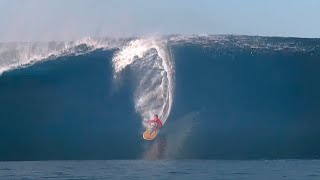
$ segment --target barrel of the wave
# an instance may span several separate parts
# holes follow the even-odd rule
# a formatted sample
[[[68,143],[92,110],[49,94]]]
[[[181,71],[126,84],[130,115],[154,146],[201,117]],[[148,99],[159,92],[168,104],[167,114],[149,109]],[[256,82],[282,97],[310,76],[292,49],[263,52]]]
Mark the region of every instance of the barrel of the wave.
[[[162,128],[162,122],[158,117],[158,115],[154,115],[154,118],[151,120],[146,121],[147,125],[146,131],[143,134],[143,138],[146,140],[150,141],[156,138],[159,132],[160,128]]]

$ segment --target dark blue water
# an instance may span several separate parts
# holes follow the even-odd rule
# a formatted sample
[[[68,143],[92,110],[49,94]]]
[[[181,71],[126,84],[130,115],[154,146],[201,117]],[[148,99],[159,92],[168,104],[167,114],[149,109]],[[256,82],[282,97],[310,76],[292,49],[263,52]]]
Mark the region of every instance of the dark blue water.
[[[0,162],[0,178],[9,180],[28,179],[36,180],[49,179],[70,180],[83,179],[81,180],[104,179],[184,179],[188,180],[199,179],[250,179],[254,180],[259,179],[265,180],[272,179],[309,179],[307,180],[319,179],[320,175],[320,162],[309,160],[287,160],[265,161],[227,161],[205,160],[189,160],[171,161],[165,160],[157,161],[135,160],[111,160],[107,161],[53,161],[41,162],[37,161],[31,162]]]
[[[244,37],[227,36],[222,42],[203,38],[190,39],[186,41],[169,41],[167,48],[175,65],[174,70],[175,85],[173,106],[168,119],[158,137],[153,142],[147,142],[142,139],[143,128],[140,115],[136,112],[134,103],[135,79],[132,75],[134,66],[126,68],[122,75],[122,84],[120,88],[114,88],[112,59],[120,49],[99,49],[79,55],[69,55],[53,57],[49,61],[39,62],[27,67],[5,72],[0,77],[0,160],[88,160],[111,159],[204,159],[258,160],[263,159],[318,159],[320,155],[320,123],[319,119],[320,115],[320,39]],[[234,161],[204,161],[213,173],[204,177],[221,177],[215,167],[222,165],[231,166]],[[114,171],[118,171],[119,163],[153,163],[146,161],[115,161]],[[170,173],[170,168],[162,171],[169,177],[183,177],[188,175]],[[51,162],[45,164],[54,168],[68,162]],[[192,168],[197,168],[197,163],[202,165],[203,161],[186,162]],[[244,162],[236,162],[254,168],[256,161]],[[171,162],[162,161],[159,165],[169,163],[181,165],[186,161]],[[111,165],[113,161],[99,163],[98,168]],[[282,161],[274,162],[279,165],[280,171],[287,165]],[[64,175],[49,172],[48,176],[64,177]],[[272,168],[259,161],[261,168]],[[82,162],[69,162],[74,164],[81,168]],[[252,170],[254,175],[260,177],[258,170]],[[251,175],[239,174],[234,176],[251,177]],[[28,163],[14,164],[29,167]],[[302,161],[304,163],[311,164],[315,161]],[[70,173],[74,176],[77,171],[73,169]],[[285,172],[295,174],[290,177],[295,177],[297,172]],[[40,171],[39,178],[45,175]],[[295,166],[296,160],[289,166]],[[234,165],[240,168],[245,168],[240,165]],[[129,173],[134,176],[135,170]],[[275,173],[276,178],[280,174]],[[119,178],[124,176],[119,174]]]

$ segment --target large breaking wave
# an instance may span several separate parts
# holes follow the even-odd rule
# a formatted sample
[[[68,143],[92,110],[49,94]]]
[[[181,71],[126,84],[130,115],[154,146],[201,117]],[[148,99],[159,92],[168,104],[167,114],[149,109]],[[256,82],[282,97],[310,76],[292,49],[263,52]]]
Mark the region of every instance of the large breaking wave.
[[[320,158],[319,130],[320,82],[319,66],[320,48],[320,39],[268,37],[195,35],[186,36],[178,35],[169,36],[116,39],[108,38],[86,38],[71,42],[21,42],[0,44],[0,145],[0,160],[76,159],[155,159],[168,158],[239,159]],[[151,118],[155,114],[159,114],[165,125],[154,142],[144,142],[141,129],[144,120]]]

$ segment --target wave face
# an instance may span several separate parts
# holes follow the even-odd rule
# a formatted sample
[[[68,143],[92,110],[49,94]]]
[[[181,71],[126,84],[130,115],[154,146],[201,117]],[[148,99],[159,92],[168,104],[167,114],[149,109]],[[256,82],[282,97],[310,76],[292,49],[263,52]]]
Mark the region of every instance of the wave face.
[[[72,42],[54,42],[8,43],[0,44],[0,144],[0,160],[97,159],[174,159],[178,158],[209,159],[283,159],[292,158],[307,159],[320,157],[320,142],[318,141],[320,124],[320,73],[318,69],[320,62],[320,39],[236,36],[189,36],[173,35],[164,37],[133,38],[127,39],[87,38]],[[142,134],[145,128],[144,120],[150,118],[157,113],[165,124],[158,137],[153,142],[147,142],[142,139]]]

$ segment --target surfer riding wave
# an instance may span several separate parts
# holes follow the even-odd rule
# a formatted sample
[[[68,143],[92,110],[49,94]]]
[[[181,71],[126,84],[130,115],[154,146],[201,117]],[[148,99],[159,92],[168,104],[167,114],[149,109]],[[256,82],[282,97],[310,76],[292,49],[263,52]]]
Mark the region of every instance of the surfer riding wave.
[[[158,115],[154,115],[154,118],[150,120],[147,121],[145,121],[151,125],[152,132],[151,130],[150,134],[155,131],[158,131],[161,127],[162,129],[163,124],[161,120],[159,119]]]

